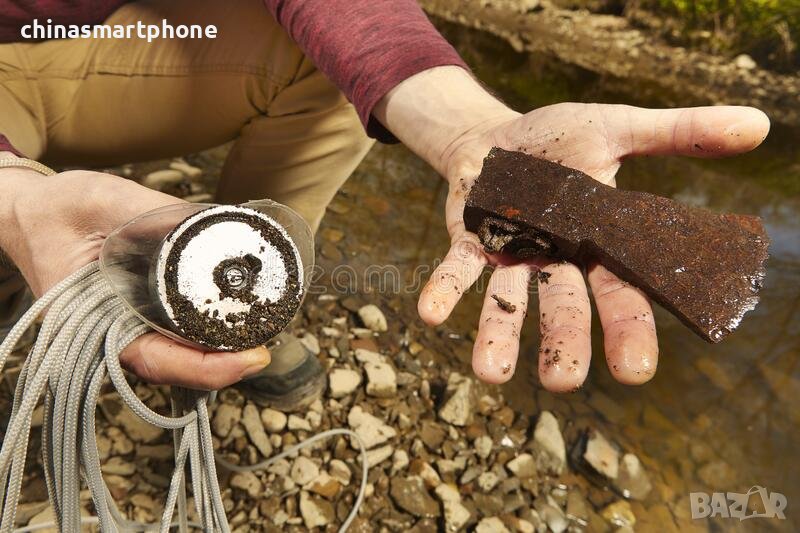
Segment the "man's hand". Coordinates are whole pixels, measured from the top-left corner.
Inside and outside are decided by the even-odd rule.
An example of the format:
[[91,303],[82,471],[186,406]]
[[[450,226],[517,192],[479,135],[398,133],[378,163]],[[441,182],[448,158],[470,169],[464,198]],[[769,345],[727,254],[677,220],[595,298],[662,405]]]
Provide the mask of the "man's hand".
[[[22,169],[0,169],[0,246],[16,264],[37,297],[79,268],[97,259],[104,240],[113,230],[139,215],[156,208],[181,202],[176,198],[150,190],[125,179],[106,174],[83,171],[65,172],[52,177],[44,177],[34,172]],[[239,353],[221,353],[205,352],[183,346],[157,333],[144,335],[132,343],[121,355],[122,364],[146,381],[156,384],[171,384],[200,389],[217,389],[231,384],[264,368],[269,362],[269,353],[264,347]]]
[[[476,235],[466,232],[462,218],[465,197],[481,168],[483,159],[492,146],[520,151],[576,168],[611,186],[623,159],[634,155],[684,155],[702,157],[720,157],[749,151],[759,145],[769,132],[769,121],[763,113],[752,108],[722,107],[664,110],[650,110],[618,105],[558,104],[520,115],[504,107],[451,66],[425,72],[402,83],[379,104],[377,115],[390,130],[432,165],[450,182],[445,216],[452,247],[423,290],[419,302],[419,314],[427,324],[441,324],[488,263],[494,267],[485,298],[473,354],[473,369],[481,379],[497,384],[510,380],[518,357],[520,333],[528,301],[529,280],[541,270],[538,283],[541,333],[539,371],[542,384],[551,391],[569,391],[581,386],[587,375],[591,351],[589,298],[582,269],[573,264],[542,259],[520,262],[486,254]],[[587,276],[603,329],[606,361],[614,377],[625,384],[642,384],[652,377],[657,366],[658,347],[652,310],[646,296],[599,265],[587,265]],[[517,312],[509,314],[498,306],[495,295],[517,306]],[[448,98],[438,103],[426,101],[426,95],[436,97],[439,92],[448,92]]]

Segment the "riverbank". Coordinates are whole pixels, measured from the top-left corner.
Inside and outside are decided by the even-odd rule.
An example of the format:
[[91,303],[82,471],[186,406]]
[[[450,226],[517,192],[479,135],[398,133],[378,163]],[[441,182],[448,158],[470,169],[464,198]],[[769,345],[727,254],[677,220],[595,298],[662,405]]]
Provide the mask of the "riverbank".
[[756,106],[765,111],[773,121],[795,127],[800,126],[800,79],[796,76],[781,74],[761,68],[746,55],[731,59],[670,45],[653,33],[636,27],[625,17],[559,8],[548,2],[536,0],[421,0],[420,4],[431,16],[467,27],[488,32],[505,40],[517,51],[547,54],[562,61],[602,75],[629,81],[639,91],[643,86],[657,92],[662,105],[678,106],[727,104]]

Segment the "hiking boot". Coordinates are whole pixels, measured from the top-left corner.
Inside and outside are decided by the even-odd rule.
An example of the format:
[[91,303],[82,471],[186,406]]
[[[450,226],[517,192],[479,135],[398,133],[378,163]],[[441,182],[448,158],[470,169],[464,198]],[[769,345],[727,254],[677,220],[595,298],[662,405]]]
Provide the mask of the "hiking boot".
[[268,346],[271,353],[271,363],[263,370],[254,376],[246,378],[234,386],[251,401],[263,407],[268,407],[285,412],[295,412],[305,409],[316,400],[321,398],[327,386],[326,374],[319,360],[294,336],[284,332],[275,337]]

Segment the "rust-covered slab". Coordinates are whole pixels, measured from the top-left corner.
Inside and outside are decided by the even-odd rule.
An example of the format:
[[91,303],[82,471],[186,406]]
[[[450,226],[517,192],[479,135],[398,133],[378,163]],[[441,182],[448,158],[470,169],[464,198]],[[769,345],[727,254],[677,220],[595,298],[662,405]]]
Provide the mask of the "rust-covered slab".
[[493,148],[484,161],[482,172],[469,193],[464,212],[465,227],[479,236],[488,251],[505,253],[522,258],[541,255],[583,263],[593,258],[626,281],[638,287],[706,340],[716,343],[737,327],[745,313],[755,307],[764,276],[769,241],[760,218],[752,216],[716,213],[680,204],[673,200],[642,192],[619,190],[601,183],[580,171],[522,153]]

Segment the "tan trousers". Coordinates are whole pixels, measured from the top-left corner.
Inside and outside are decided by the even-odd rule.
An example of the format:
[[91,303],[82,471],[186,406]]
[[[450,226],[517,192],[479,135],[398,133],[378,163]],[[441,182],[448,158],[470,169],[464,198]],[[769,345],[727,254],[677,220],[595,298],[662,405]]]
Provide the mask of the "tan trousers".
[[[94,167],[183,155],[236,140],[224,166],[217,201],[234,204],[251,199],[270,198],[293,207],[316,229],[330,200],[371,147],[354,110],[341,93],[309,61],[258,0],[225,1],[211,0],[138,1],[121,7],[105,22],[109,24],[160,24],[163,18],[174,26],[180,24],[217,25],[217,39],[164,39],[148,43],[144,40],[82,39],[0,45],[0,131],[26,156],[54,165]],[[0,308],[18,286],[0,283]]]

